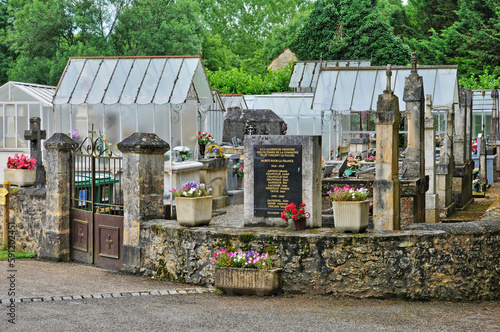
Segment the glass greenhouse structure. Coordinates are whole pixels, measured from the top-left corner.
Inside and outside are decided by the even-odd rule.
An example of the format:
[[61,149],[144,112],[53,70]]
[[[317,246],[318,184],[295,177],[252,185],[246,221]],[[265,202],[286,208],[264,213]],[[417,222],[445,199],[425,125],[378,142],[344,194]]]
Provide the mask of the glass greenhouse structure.
[[[342,68],[323,68],[319,75],[312,107],[315,112],[321,113],[322,120],[322,143],[323,156],[328,156],[330,150],[338,145],[348,145],[350,138],[357,134],[375,134],[374,119],[374,111],[376,111],[378,96],[383,93],[387,83],[386,67],[376,67]],[[431,94],[433,102],[433,112],[437,120],[437,133],[446,133],[446,113],[458,106],[459,100],[457,66],[418,66],[418,74],[423,77],[424,94]],[[405,79],[410,73],[412,67],[392,67],[391,85],[395,95],[399,97],[399,110],[404,113],[406,107],[403,98]]]
[[54,127],[56,132],[78,131],[80,138],[85,137],[94,124],[94,131],[104,133],[111,144],[111,148],[117,153],[116,144],[135,132],[144,132],[155,133],[170,144],[171,148],[182,145],[196,151],[198,130],[210,130],[210,126],[223,121],[221,115],[219,119],[213,119],[207,112],[221,106],[216,104],[200,56],[159,56],[157,57],[100,57],[70,58],[59,83],[53,99],[54,109]]

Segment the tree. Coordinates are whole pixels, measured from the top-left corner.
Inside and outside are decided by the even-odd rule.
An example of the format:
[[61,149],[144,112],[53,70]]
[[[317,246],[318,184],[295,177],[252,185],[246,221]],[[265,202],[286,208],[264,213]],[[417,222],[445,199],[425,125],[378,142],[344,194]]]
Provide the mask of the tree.
[[428,36],[432,35],[432,29],[439,32],[453,25],[458,19],[457,13],[459,0],[408,0],[406,10],[414,27],[420,30],[421,33]]
[[364,59],[371,60],[373,65],[384,65],[390,63],[394,65],[407,65],[410,60],[409,48],[398,38],[392,33],[391,29],[376,8],[376,0],[361,0],[357,1],[339,0],[318,0],[309,19],[291,48],[301,60],[336,59],[341,60],[354,59]]

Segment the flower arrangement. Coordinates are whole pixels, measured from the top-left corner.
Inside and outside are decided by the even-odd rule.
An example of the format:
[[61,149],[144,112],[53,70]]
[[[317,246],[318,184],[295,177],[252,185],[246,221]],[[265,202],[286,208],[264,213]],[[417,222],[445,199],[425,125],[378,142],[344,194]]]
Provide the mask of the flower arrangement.
[[354,170],[356,170],[360,168],[361,164],[358,160],[352,157],[349,157],[347,160],[347,169]]
[[346,184],[343,188],[336,188],[327,192],[330,198],[334,201],[362,201],[367,199],[368,193],[368,189],[362,188],[357,189]]
[[12,159],[12,157],[8,157],[7,166],[7,168],[12,169],[34,169],[36,165],[36,159],[34,158],[30,158],[23,154],[22,153],[20,157],[17,152]]
[[272,269],[272,262],[267,253],[261,254],[253,250],[248,253],[240,252],[233,252],[223,249],[215,252],[214,255],[215,256],[211,261],[219,267],[225,267],[248,268],[261,269],[268,270]]
[[281,217],[284,221],[288,221],[290,219],[297,220],[304,217],[308,219],[309,217],[310,219],[310,213],[305,211],[305,206],[307,206],[303,203],[301,203],[300,202],[298,210],[294,203],[291,203],[286,206],[284,211],[282,212]]
[[376,158],[375,156],[371,155],[363,160],[367,161],[365,162],[374,162]]
[[473,140],[472,138],[472,142],[471,149],[473,154],[476,154],[477,152],[478,145],[477,140],[475,137]]
[[442,139],[440,135],[438,134],[437,133],[435,138],[436,146],[441,146],[442,142]]
[[222,148],[215,144],[211,144],[207,147],[207,151],[210,153],[215,153],[216,157],[226,158],[225,153],[224,155],[223,150]]
[[404,149],[400,151],[399,157],[402,159],[404,159],[406,156],[406,149]]
[[207,188],[204,183],[198,184],[193,182],[189,182],[184,185],[179,189],[178,190],[174,188],[170,190],[174,196],[179,197],[202,197],[211,195],[212,189],[213,188]]
[[242,179],[244,176],[244,165],[240,163],[239,163],[233,166],[233,175],[235,175],[238,177],[236,178]]
[[198,144],[203,145],[209,144],[210,142],[214,141],[212,135],[205,132],[198,131]]
[[78,129],[76,129],[69,131],[68,134],[72,141],[75,143],[79,144],[81,141],[81,139],[79,135]]
[[478,191],[479,187],[479,179],[474,179],[472,185],[472,190],[476,192]]
[[178,146],[173,149],[174,151],[178,151],[180,155],[182,161],[185,161],[190,159],[192,155],[192,153],[188,147],[184,146]]
[[376,149],[374,148],[370,148],[368,152],[369,155],[372,156],[376,156]]

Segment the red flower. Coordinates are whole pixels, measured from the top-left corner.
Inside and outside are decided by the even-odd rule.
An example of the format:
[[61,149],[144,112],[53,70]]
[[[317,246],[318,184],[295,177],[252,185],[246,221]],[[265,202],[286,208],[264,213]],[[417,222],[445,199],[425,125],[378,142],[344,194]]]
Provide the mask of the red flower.
[[298,219],[298,215],[296,214],[295,214],[292,216],[293,220],[297,220]]
[[201,131],[198,131],[198,134],[201,134]]
[[300,209],[298,213],[302,215],[306,213],[305,212],[302,208],[301,211]]
[[306,205],[304,203],[300,203],[300,207],[305,207]]
[[297,210],[295,207],[292,211],[293,214],[297,214]]

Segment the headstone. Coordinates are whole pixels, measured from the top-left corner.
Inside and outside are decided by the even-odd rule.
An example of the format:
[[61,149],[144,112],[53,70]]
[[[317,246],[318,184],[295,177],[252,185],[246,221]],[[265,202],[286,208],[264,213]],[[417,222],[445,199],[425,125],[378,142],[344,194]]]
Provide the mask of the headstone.
[[307,212],[311,213],[311,218],[307,220],[307,227],[321,227],[322,223],[321,206],[321,136],[309,136],[258,135],[254,136],[247,136],[244,143],[245,148],[244,211],[245,226],[284,226],[288,225],[281,218],[281,213],[288,204],[292,202],[296,204],[305,203]]
[[280,135],[284,134],[285,126],[285,122],[271,110],[261,109],[249,109],[243,110],[238,107],[229,108],[224,122],[223,133],[223,142],[239,142],[243,142],[246,135]]
[[379,95],[375,117],[376,133],[376,172],[373,191],[373,216],[374,228],[377,230],[396,230],[400,229],[400,182],[398,176],[398,142],[400,118],[399,105],[398,97],[396,97],[391,89],[391,79],[392,73],[390,65],[388,65],[387,72],[387,87],[383,94]]
[[454,157],[453,185],[452,192],[452,199],[456,208],[461,209],[473,200],[472,195],[472,180],[473,164],[471,160],[471,141],[470,137],[471,125],[470,121],[472,112],[471,102],[472,94],[471,90],[461,88],[459,92],[459,106],[456,110],[455,119],[455,133],[453,145]]
[[41,149],[42,145],[41,140],[46,138],[46,131],[41,129],[41,119],[38,117],[30,117],[30,130],[25,130],[24,137],[25,139],[30,141],[30,157],[35,158],[36,160],[36,177],[35,186],[39,187],[44,185],[46,181],[46,174],[45,169],[43,165],[42,158],[42,151]]
[[417,74],[417,62],[416,53],[412,53],[411,63],[412,67],[410,75],[406,78],[405,83],[403,100],[406,102],[406,111],[408,130],[408,142],[406,152],[406,156],[403,161],[403,166],[405,170],[405,180],[401,180],[401,228],[413,223],[425,222],[425,197],[426,185],[425,172],[424,149],[424,116],[425,108],[423,78]]
[[487,154],[486,141],[484,133],[484,124],[481,133],[481,137],[478,137],[478,141],[479,163],[479,188],[480,192],[486,192],[486,186],[488,183],[488,175],[487,158]]
[[428,94],[426,97],[425,129],[424,137],[425,169],[425,175],[429,177],[428,187],[429,187],[426,193],[425,204],[425,223],[434,223],[439,222],[439,201],[438,196],[436,193],[436,176],[435,172],[436,160],[435,119],[431,113],[432,107],[432,95]]

